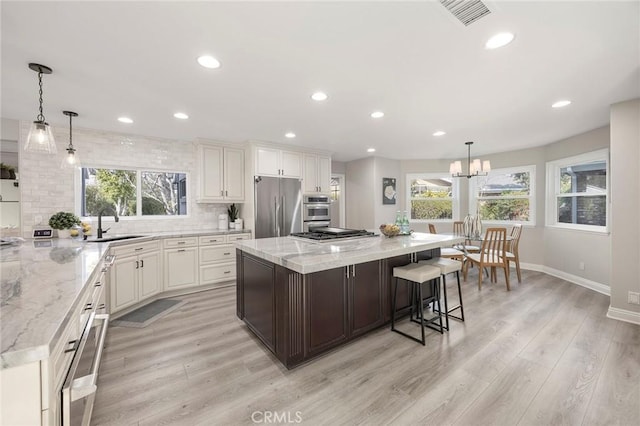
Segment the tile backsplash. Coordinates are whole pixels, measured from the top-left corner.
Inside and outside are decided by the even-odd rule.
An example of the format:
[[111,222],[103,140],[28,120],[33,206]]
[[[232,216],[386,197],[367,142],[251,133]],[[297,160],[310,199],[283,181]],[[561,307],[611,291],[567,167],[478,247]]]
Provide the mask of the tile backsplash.
[[[188,204],[186,217],[169,217],[136,219],[124,218],[115,224],[112,217],[104,217],[103,228],[111,227],[110,233],[146,233],[172,231],[212,230],[217,228],[218,214],[226,212],[227,204],[200,204],[195,202],[198,175],[197,171],[196,150],[192,142],[148,137],[73,127],[73,142],[82,166],[97,167],[114,167],[188,173],[187,184]],[[33,229],[39,226],[48,226],[49,216],[58,211],[70,211],[78,214],[76,197],[80,197],[79,170],[61,168],[69,138],[68,128],[53,128],[58,153],[54,155],[28,152],[21,149],[19,154],[22,221],[23,236],[30,239]],[[24,146],[30,123],[23,120],[20,124],[20,147]],[[94,230],[98,224],[93,223]]]

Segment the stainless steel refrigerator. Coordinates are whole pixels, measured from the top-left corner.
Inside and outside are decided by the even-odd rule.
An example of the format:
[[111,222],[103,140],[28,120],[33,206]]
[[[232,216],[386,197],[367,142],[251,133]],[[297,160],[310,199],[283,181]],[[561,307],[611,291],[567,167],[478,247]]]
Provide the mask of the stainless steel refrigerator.
[[299,179],[256,176],[254,180],[255,190],[255,238],[279,237],[302,231],[302,200],[301,183]]

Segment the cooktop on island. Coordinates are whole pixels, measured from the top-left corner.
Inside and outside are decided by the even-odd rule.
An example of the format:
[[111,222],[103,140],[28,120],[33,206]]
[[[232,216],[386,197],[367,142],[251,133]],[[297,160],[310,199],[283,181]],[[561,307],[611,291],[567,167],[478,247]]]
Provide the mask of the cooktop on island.
[[291,233],[290,235],[294,237],[315,241],[326,242],[343,240],[349,238],[357,238],[378,236],[373,232],[363,230],[347,229],[326,227],[328,228],[314,228],[313,232],[309,232]]

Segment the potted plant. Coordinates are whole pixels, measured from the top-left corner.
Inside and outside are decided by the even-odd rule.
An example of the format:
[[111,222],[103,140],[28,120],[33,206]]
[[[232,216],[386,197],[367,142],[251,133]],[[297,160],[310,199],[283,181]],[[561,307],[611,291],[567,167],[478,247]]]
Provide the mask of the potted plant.
[[228,212],[230,228],[235,229],[235,222],[238,217],[238,210],[236,206],[232,203],[228,208]]
[[80,219],[73,213],[65,212],[60,211],[51,216],[49,220],[49,226],[54,229],[58,230],[58,237],[61,238],[67,237],[71,234],[69,230],[75,226],[79,226],[81,223]]

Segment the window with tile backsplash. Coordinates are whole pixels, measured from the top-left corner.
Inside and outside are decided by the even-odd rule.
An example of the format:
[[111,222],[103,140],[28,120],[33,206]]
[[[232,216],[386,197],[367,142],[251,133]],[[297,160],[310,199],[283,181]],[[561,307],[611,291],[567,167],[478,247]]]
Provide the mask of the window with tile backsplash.
[[[191,141],[156,138],[73,127],[74,145],[83,164],[89,164],[93,167],[111,168],[115,166],[128,169],[175,172],[184,171],[187,176],[187,216],[149,216],[113,223],[113,217],[105,216],[104,221],[114,234],[175,231],[213,230],[217,228],[218,215],[227,212],[227,204],[212,204],[196,203],[194,197],[197,182],[196,151]],[[58,211],[72,211],[81,216],[81,178],[80,169],[61,169],[60,165],[66,152],[62,147],[69,136],[67,128],[54,126],[53,130],[58,146],[58,153],[54,155],[26,152],[21,149],[19,155],[22,208],[22,233],[25,238],[30,238],[34,228],[46,226],[50,216]],[[20,124],[20,149],[29,131],[29,122],[23,120]]]

